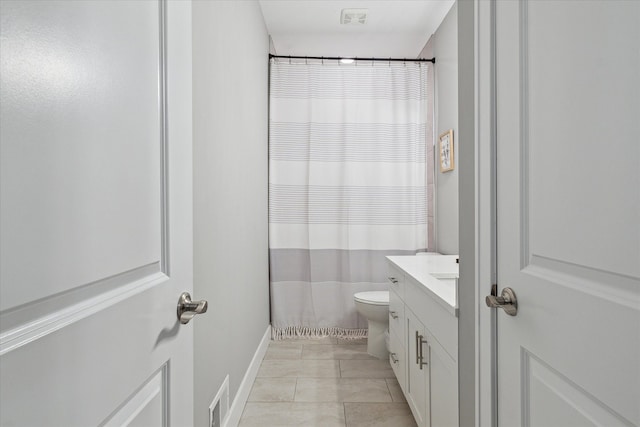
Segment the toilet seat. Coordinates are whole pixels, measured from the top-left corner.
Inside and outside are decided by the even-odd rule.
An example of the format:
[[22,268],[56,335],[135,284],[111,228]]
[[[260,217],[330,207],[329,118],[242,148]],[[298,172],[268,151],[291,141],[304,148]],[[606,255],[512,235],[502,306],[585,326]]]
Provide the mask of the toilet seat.
[[389,291],[370,291],[368,292],[362,292],[354,294],[354,300],[365,304],[378,305],[389,305]]

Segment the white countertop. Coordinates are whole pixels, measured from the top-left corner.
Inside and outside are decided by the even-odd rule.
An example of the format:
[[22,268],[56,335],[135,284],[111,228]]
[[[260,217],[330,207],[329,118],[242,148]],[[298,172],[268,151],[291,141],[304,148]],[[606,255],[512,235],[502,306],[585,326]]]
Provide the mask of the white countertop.
[[416,281],[424,286],[427,293],[435,297],[434,299],[446,308],[454,315],[457,315],[458,304],[457,303],[457,282],[450,279],[457,279],[459,276],[459,264],[455,262],[459,255],[442,255],[422,256],[388,256],[387,259],[410,276]]

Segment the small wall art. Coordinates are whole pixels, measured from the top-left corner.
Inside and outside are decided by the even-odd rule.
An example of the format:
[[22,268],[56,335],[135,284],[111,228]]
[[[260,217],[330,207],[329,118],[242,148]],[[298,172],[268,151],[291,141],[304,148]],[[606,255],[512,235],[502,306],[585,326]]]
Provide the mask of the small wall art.
[[454,143],[453,130],[451,129],[439,135],[440,170],[440,172],[446,172],[454,170]]

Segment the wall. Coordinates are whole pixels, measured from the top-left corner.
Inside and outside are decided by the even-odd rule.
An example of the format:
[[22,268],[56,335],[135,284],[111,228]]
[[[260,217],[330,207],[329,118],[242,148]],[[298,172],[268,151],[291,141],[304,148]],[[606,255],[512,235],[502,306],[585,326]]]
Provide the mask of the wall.
[[271,36],[269,36],[269,53],[275,55],[277,54],[273,40]]
[[458,193],[459,149],[460,145],[458,127],[458,33],[457,17],[458,3],[456,2],[432,37],[433,41],[433,53],[436,58],[435,72],[436,80],[436,119],[435,123],[436,147],[438,146],[438,136],[449,129],[453,129],[454,137],[454,170],[443,174],[439,170],[439,154],[436,148],[436,247],[438,252],[445,254],[459,254],[458,235],[459,224]]
[[208,425],[208,407],[227,374],[230,378],[230,403],[235,396],[240,383],[269,324],[269,312],[267,194],[268,92],[268,63],[269,39],[260,7],[256,1],[193,1],[193,123],[194,147],[194,298],[209,300],[209,312],[194,319],[195,337],[195,365],[194,415],[196,427]]
[[[427,83],[427,99],[434,99],[434,103],[427,106],[427,163],[427,222],[428,242],[427,247],[428,251],[436,251],[435,234],[435,173],[434,142],[435,140],[434,135],[435,79],[435,66],[431,64],[432,71],[429,75]],[[430,37],[427,43],[417,58],[429,59],[434,57],[434,37]]]

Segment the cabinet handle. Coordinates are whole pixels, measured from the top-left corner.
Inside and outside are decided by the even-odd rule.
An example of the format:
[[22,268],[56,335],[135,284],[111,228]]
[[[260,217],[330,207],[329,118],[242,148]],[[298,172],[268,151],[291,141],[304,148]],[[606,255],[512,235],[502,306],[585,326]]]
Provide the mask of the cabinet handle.
[[388,277],[388,279],[391,283],[395,284],[399,282],[398,281],[396,278],[392,277]]
[[389,311],[390,316],[394,319],[397,319],[398,317],[397,313],[394,311]]
[[416,364],[420,365],[420,346],[419,341],[421,337],[418,332],[419,331],[415,331],[415,336],[416,356]]
[[390,353],[390,357],[393,363],[396,364],[397,364],[399,359],[397,357],[396,353]]
[[418,342],[419,350],[419,364],[420,370],[422,370],[424,366],[428,365],[428,362],[424,362],[423,347],[424,343],[428,345],[428,341],[424,339],[423,335],[419,335],[419,344]]

